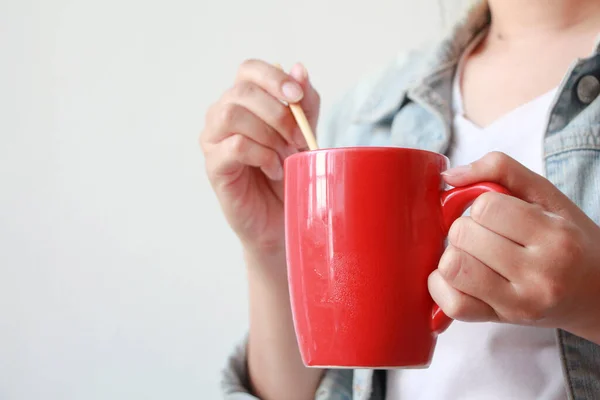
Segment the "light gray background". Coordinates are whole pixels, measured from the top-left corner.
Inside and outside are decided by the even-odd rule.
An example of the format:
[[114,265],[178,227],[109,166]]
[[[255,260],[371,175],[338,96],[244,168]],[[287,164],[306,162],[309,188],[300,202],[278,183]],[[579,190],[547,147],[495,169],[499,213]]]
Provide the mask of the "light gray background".
[[197,140],[206,108],[231,84],[238,64],[248,57],[258,57],[290,67],[297,59],[305,63],[322,95],[325,109],[361,76],[391,59],[399,51],[435,38],[455,17],[469,0],[446,0],[442,9],[436,0],[409,1],[309,0],[290,2],[274,0],[236,1],[158,1],[124,0],[83,1],[1,0],[0,5],[0,400],[109,399],[217,399],[219,372],[231,347],[245,333],[247,322],[246,284],[239,245],[222,217],[205,175]]

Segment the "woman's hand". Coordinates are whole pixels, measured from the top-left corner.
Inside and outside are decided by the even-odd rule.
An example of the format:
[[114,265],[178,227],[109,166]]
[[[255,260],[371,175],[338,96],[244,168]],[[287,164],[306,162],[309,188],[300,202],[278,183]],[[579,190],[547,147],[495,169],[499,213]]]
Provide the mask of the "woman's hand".
[[281,101],[301,103],[313,128],[317,122],[320,100],[318,95],[309,82],[306,71],[301,64],[295,64],[289,75],[274,66],[259,60],[248,60],[241,65],[234,85],[208,110],[205,127],[199,140],[204,153],[208,176],[229,223],[242,242],[246,252],[267,256],[284,253],[283,192],[283,160],[288,156],[307,146],[289,108]]
[[472,321],[497,321],[518,324],[560,328],[600,344],[600,227],[545,178],[534,173],[502,153],[491,153],[468,166],[451,169],[444,173],[445,179],[451,186],[462,186],[477,182],[492,181],[502,185],[516,197],[495,193],[482,194],[472,205],[470,217],[463,217],[454,222],[448,236],[449,244],[439,263],[439,268],[430,275],[429,286],[432,297],[447,315],[457,320]]

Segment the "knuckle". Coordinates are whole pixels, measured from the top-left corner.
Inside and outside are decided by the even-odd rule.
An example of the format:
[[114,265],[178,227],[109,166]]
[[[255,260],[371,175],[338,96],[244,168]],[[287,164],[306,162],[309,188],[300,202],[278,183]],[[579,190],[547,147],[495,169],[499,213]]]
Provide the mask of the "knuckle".
[[450,243],[459,248],[461,244],[465,242],[466,237],[470,223],[470,219],[467,217],[460,217],[452,224],[448,233],[448,239]]
[[497,193],[493,192],[489,192],[481,195],[473,202],[471,209],[471,216],[475,221],[479,222],[490,219],[495,218],[496,215],[501,208],[500,204],[499,204],[502,200],[501,196]]
[[461,251],[451,246],[449,246],[444,253],[440,262],[439,268],[440,272],[444,279],[450,283],[454,282],[456,278],[460,273],[463,268],[463,256]]
[[256,86],[252,83],[247,81],[241,81],[234,86],[232,90],[234,97],[239,98],[250,97],[254,94],[256,90]]
[[552,310],[556,309],[563,301],[566,295],[567,289],[564,283],[557,279],[547,279],[544,283],[542,287],[541,296],[539,296],[540,301],[539,308],[545,312],[545,313]]
[[221,165],[222,161],[217,154],[211,153],[213,154],[207,153],[204,158],[204,165],[205,169],[209,182],[214,183],[218,180],[218,172]]
[[457,320],[461,320],[465,319],[468,315],[468,308],[465,300],[461,297],[456,297],[449,301],[448,301],[443,310],[446,315],[451,318]]
[[224,125],[229,125],[239,117],[241,109],[237,104],[227,103],[222,106],[219,111],[217,119],[219,124]]
[[585,255],[585,250],[581,238],[581,234],[577,228],[573,224],[566,220],[561,218],[555,222],[559,225],[556,230],[556,235],[554,240],[555,244],[554,249],[560,265],[573,265],[582,262]]
[[208,108],[205,114],[205,119],[207,123],[208,123],[214,119],[218,111],[218,109],[219,103],[212,103]]
[[499,172],[506,171],[509,165],[510,161],[509,157],[504,153],[498,151],[494,151],[485,155],[483,159],[488,166],[495,172]]
[[229,150],[236,158],[247,151],[248,147],[248,141],[244,136],[240,134],[236,134],[231,137],[230,142],[230,146]]
[[519,320],[528,323],[533,323],[542,321],[555,309],[561,304],[566,294],[566,286],[556,279],[547,278],[537,279],[537,283],[529,288],[523,294],[518,313],[514,316]]
[[528,206],[531,211],[532,214],[537,215],[541,215],[545,212],[544,208],[540,205],[536,203],[529,203]]
[[218,103],[213,103],[215,104],[210,105],[206,112],[205,117],[205,121],[204,126],[201,131],[198,138],[199,143],[202,150],[206,153],[206,147],[211,140],[212,129],[216,123],[216,116],[218,115],[219,105]]
[[528,304],[522,307],[520,311],[513,317],[510,319],[517,322],[532,323],[538,322],[544,319],[546,315],[542,308],[538,306],[534,303]]
[[251,69],[255,67],[259,62],[257,59],[253,58],[248,58],[243,61],[240,65],[238,69],[238,74],[240,74],[249,69]]

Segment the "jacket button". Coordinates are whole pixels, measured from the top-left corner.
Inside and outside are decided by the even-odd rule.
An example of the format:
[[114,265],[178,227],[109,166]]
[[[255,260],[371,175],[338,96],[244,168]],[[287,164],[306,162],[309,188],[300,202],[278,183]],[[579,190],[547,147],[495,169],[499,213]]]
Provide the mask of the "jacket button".
[[595,76],[591,75],[587,75],[582,77],[578,83],[576,89],[578,98],[582,103],[586,104],[590,104],[600,93],[600,81]]

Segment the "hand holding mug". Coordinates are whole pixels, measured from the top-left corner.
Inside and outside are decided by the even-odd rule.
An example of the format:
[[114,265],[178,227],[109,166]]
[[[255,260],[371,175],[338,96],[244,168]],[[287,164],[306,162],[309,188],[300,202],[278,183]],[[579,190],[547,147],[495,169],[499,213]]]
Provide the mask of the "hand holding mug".
[[482,180],[497,182],[507,188],[515,197],[492,192],[482,195],[472,205],[470,216],[459,218],[452,226],[448,235],[449,243],[436,271],[429,277],[429,287],[433,298],[450,317],[467,321],[496,321],[516,324],[560,328],[600,344],[600,227],[550,182],[502,153],[491,153],[470,165],[450,170],[444,173],[446,182],[454,186],[463,186]]

